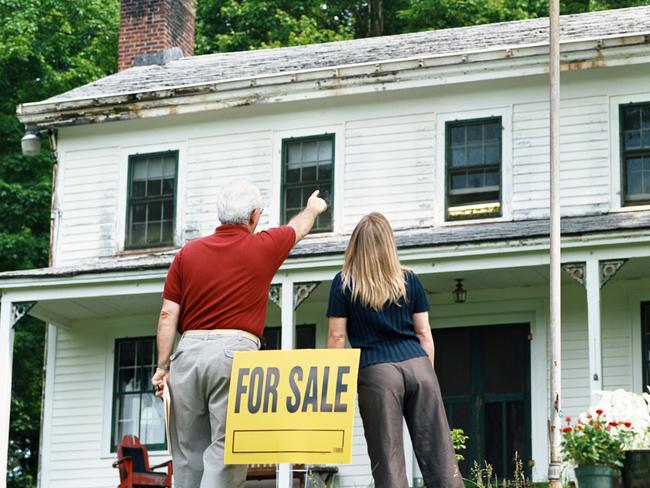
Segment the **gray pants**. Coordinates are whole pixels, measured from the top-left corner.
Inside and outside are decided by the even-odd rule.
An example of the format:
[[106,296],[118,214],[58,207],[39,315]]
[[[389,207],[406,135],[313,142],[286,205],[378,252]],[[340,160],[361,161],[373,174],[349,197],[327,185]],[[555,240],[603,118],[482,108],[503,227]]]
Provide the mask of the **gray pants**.
[[408,484],[404,461],[403,434],[403,417],[406,421],[413,446],[427,488],[460,488],[464,486],[452,446],[449,428],[436,375],[427,358],[423,357],[396,363],[384,363],[364,367],[359,371],[358,386],[359,408],[363,423],[374,480],[376,488],[407,488]]
[[248,465],[224,465],[225,427],[233,352],[257,350],[257,344],[245,337],[237,335],[184,335],[181,340],[176,351],[172,356],[171,367],[168,383],[172,400],[170,430],[175,488],[239,488],[244,486]]

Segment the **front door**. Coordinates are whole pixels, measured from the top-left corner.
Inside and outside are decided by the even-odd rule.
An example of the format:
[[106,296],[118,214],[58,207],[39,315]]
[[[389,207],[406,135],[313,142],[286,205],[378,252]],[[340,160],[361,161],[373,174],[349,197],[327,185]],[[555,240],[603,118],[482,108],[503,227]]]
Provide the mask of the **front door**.
[[435,346],[435,369],[439,380],[450,428],[462,428],[469,438],[466,444],[467,450],[463,452],[465,460],[459,464],[464,477],[468,478],[475,461],[484,466],[484,460],[491,465],[499,479],[513,477],[515,451],[520,455],[527,473],[531,450],[530,433],[530,361],[529,324],[450,328],[432,330]]

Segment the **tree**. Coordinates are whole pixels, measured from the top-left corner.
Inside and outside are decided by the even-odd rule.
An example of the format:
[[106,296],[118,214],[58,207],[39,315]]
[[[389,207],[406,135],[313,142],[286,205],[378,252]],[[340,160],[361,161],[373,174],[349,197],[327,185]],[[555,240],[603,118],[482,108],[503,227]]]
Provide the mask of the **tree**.
[[[116,68],[119,0],[0,0],[0,141],[0,205],[0,271],[48,266],[49,219],[52,162],[45,137],[41,156],[28,157],[21,154],[20,141],[25,131],[15,116],[16,104],[45,99],[113,72]],[[16,327],[10,435],[8,486],[12,488],[35,486],[39,439],[42,372],[42,356],[33,352],[43,350],[44,325],[35,319],[23,318]]]

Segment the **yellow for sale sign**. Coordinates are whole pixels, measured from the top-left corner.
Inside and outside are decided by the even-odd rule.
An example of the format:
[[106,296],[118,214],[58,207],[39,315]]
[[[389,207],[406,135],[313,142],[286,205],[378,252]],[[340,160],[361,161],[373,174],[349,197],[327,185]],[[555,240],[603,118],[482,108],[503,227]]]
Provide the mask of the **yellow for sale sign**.
[[230,388],[227,418],[225,464],[303,463],[318,464],[343,464],[351,462],[351,443],[359,357],[359,349],[322,349],[316,350],[267,351],[235,352]]

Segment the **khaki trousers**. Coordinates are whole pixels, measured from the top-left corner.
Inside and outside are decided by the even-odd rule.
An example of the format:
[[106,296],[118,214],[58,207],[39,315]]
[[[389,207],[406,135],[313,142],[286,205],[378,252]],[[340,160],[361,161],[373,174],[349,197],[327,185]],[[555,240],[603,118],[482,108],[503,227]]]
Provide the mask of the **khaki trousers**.
[[258,345],[250,339],[241,335],[184,335],[171,359],[171,367],[168,383],[172,400],[170,430],[175,488],[239,488],[244,486],[248,465],[224,465],[225,425],[233,354],[237,351],[258,350]]
[[396,363],[384,363],[364,367],[359,371],[358,388],[359,407],[368,448],[375,488],[408,488],[403,445],[403,417],[406,421],[415,453],[427,488],[460,488],[464,487],[452,446],[449,428],[436,375],[428,359],[422,357]]

